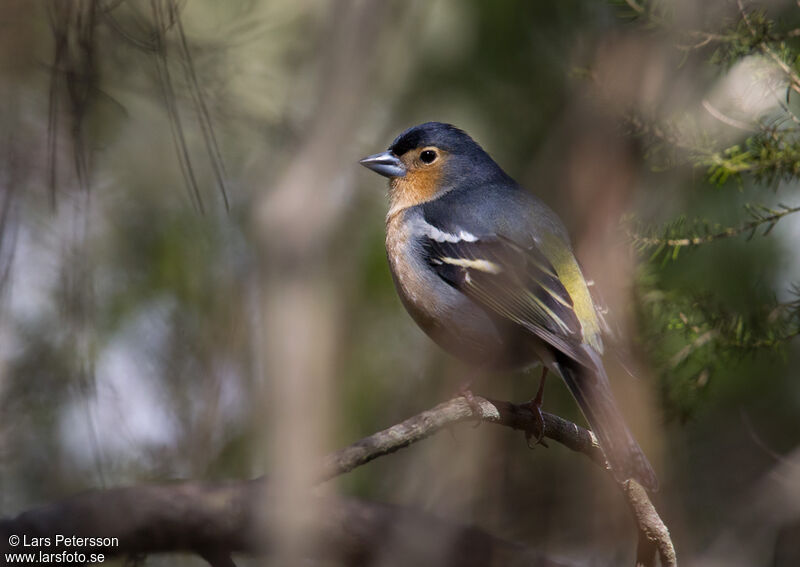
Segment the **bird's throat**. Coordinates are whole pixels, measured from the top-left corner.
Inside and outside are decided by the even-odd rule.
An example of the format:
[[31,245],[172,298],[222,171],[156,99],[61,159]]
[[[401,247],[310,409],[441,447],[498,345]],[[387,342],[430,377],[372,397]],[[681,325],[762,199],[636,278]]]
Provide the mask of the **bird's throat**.
[[403,177],[393,178],[390,182],[389,196],[390,200],[390,208],[387,218],[392,216],[405,209],[434,199],[441,191],[439,185],[441,177],[441,171],[438,167],[420,171],[410,171]]

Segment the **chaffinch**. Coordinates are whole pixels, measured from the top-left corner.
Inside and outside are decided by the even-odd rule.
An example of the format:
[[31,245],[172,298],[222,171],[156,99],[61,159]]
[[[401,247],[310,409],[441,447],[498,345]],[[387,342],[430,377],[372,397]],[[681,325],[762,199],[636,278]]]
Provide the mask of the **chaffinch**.
[[[391,273],[403,304],[417,324],[445,350],[468,363],[494,369],[526,368],[539,363],[552,370],[561,375],[597,437],[617,481],[633,478],[651,491],[657,488],[656,474],[625,423],[612,394],[602,361],[602,321],[572,250],[567,232],[559,217],[539,199],[522,189],[467,133],[451,125],[431,121],[411,128],[398,135],[387,151],[364,158],[359,163],[389,179],[390,208],[386,218],[386,247]],[[541,384],[537,400],[541,404]]]

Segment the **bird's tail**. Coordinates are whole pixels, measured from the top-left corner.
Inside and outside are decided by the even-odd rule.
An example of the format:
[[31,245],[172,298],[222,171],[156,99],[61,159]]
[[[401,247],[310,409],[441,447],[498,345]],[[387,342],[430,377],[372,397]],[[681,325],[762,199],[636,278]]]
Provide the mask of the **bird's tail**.
[[652,492],[658,489],[658,480],[649,462],[624,421],[611,391],[607,377],[600,361],[594,368],[587,367],[563,355],[557,357],[557,368],[585,416],[601,447],[615,477],[619,482],[632,478]]

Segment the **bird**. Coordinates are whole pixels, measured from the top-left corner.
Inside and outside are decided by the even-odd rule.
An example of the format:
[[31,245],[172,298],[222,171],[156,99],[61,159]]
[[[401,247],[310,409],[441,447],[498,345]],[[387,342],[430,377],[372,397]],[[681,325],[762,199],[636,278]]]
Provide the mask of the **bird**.
[[444,350],[470,365],[491,370],[520,370],[542,365],[543,371],[539,391],[532,402],[540,412],[544,379],[549,370],[561,376],[597,438],[613,476],[620,483],[632,478],[651,492],[658,489],[657,475],[625,422],[612,393],[602,360],[605,323],[575,256],[564,223],[544,202],[523,188],[497,164],[487,152],[463,130],[443,122],[428,122],[408,128],[397,136],[386,151],[362,158],[359,164],[389,179],[389,208],[386,218],[386,251],[391,274],[402,303],[417,325]]

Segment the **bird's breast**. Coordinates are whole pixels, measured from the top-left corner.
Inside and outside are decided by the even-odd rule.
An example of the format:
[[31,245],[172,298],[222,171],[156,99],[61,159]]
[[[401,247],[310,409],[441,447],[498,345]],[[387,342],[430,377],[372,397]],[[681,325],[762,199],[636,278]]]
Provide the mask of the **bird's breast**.
[[444,313],[453,306],[448,305],[449,293],[441,287],[445,282],[436,282],[436,274],[432,273],[424,258],[422,251],[410,229],[410,224],[401,221],[406,212],[402,211],[390,218],[387,224],[386,246],[387,256],[396,288],[405,307],[420,326],[427,332],[429,328],[437,326]]
[[412,231],[413,223],[402,217],[409,212],[402,211],[387,220],[386,251],[395,285],[403,305],[418,325],[440,346],[461,359],[481,364],[492,365],[492,360],[497,358],[503,347],[503,341],[495,325],[486,312],[466,296],[442,280],[428,265],[421,245]]

